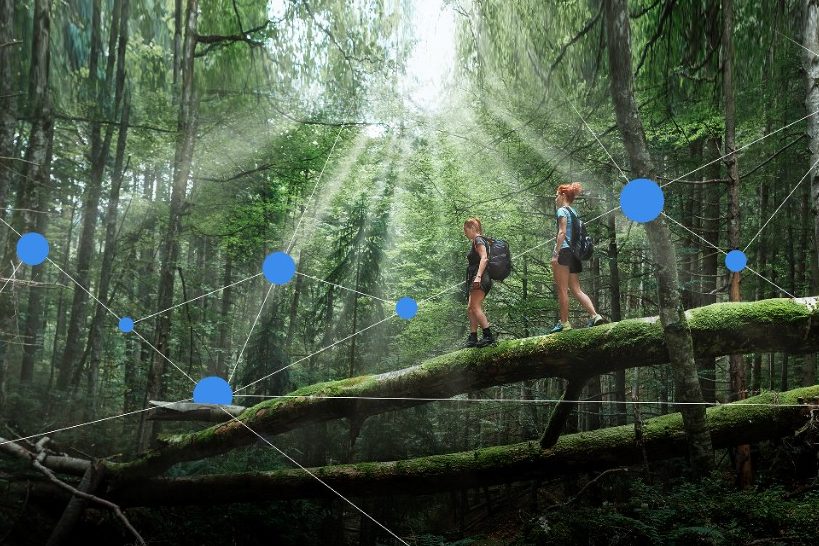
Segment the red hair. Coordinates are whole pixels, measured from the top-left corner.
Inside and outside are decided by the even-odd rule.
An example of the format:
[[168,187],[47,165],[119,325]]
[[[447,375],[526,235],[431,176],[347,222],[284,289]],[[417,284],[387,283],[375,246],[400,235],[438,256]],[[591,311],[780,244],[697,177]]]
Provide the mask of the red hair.
[[464,227],[471,227],[477,230],[480,235],[482,232],[482,228],[481,224],[480,219],[476,217],[468,218],[464,223]]
[[581,193],[582,189],[580,182],[574,182],[572,183],[559,185],[557,189],[557,193],[564,195],[568,204],[571,204],[577,196]]

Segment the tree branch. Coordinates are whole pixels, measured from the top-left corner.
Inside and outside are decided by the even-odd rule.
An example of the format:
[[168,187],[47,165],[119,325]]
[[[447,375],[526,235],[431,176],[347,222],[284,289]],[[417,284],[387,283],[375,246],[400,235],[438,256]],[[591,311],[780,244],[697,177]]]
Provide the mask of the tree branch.
[[665,5],[659,21],[657,29],[641,52],[640,60],[639,61],[634,74],[635,78],[638,74],[646,58],[648,52],[660,37],[666,21],[670,16],[676,2],[676,0],[669,0]]

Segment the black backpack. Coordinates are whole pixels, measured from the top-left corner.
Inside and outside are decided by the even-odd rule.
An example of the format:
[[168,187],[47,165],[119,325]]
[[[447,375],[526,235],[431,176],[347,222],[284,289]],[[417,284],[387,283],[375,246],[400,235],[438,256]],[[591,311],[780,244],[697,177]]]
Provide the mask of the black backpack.
[[508,244],[505,240],[482,236],[487,242],[488,263],[486,269],[491,279],[499,281],[503,281],[511,273],[512,269],[511,253]]
[[587,233],[585,224],[573,211],[570,207],[565,207],[569,213],[572,219],[572,232],[570,246],[572,253],[580,260],[589,260],[593,254],[594,244],[592,239]]

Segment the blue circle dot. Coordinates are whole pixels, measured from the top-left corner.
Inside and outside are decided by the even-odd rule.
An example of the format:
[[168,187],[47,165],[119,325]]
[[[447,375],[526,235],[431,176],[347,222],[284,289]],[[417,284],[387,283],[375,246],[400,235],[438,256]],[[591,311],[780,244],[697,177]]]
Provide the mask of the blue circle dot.
[[657,183],[649,179],[641,178],[632,180],[622,189],[620,196],[620,202],[622,210],[626,217],[633,221],[644,223],[654,220],[661,212],[664,206],[664,196],[662,190]]
[[728,252],[725,258],[725,264],[728,269],[733,272],[738,272],[743,270],[747,264],[747,257],[743,251],[734,249]]
[[197,382],[193,392],[193,400],[195,403],[208,404],[219,404],[228,405],[232,403],[233,393],[229,384],[225,379],[217,376],[208,376]]
[[396,312],[401,319],[411,319],[416,315],[418,307],[416,300],[410,297],[402,297],[397,301],[395,306]]
[[126,316],[119,319],[118,325],[120,330],[124,333],[129,333],[133,330],[134,324],[134,320],[130,317]]
[[34,232],[25,233],[18,241],[17,246],[17,254],[20,260],[27,265],[32,266],[38,265],[44,262],[49,253],[49,244],[46,238],[42,234]]
[[284,252],[279,251],[267,255],[262,266],[263,273],[267,280],[272,283],[278,285],[285,284],[291,280],[295,274],[296,269],[296,265],[293,259],[289,255]]

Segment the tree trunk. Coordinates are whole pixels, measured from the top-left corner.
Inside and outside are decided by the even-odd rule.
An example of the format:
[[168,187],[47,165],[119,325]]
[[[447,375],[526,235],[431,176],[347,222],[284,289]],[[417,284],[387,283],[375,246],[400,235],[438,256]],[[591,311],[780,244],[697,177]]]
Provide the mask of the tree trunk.
[[[23,356],[21,364],[20,380],[22,385],[30,385],[33,379],[36,356],[39,352],[38,348],[43,345],[43,333],[45,320],[43,307],[45,292],[42,287],[34,284],[29,288],[28,303],[24,339],[26,343],[23,348]],[[38,209],[41,213],[37,215],[34,228],[37,232],[45,234],[50,216],[48,212],[51,197],[50,168],[52,159],[53,141],[53,125],[51,133],[47,138],[46,168],[40,170],[40,176],[37,181]],[[31,282],[42,281],[46,278],[43,276],[45,263],[31,268]]]
[[[121,0],[117,63],[116,85],[114,110],[118,110],[121,102],[120,123],[115,154],[115,162],[113,170],[105,220],[106,231],[96,298],[108,306],[110,285],[113,273],[113,265],[116,249],[117,221],[120,191],[124,175],[124,163],[130,108],[129,96],[123,99],[125,79],[125,54],[128,38],[129,0]],[[104,320],[108,317],[108,312],[102,305],[96,304],[91,326],[86,350],[89,355],[89,370],[87,391],[89,412],[86,418],[90,419],[94,417],[96,406],[96,391],[102,348],[102,329]]]
[[[233,288],[227,288],[222,291],[222,296],[219,327],[216,368],[210,371],[210,375],[217,375],[221,377],[227,378],[228,374],[227,363],[230,359],[231,350],[230,345],[230,321],[231,323],[230,311],[232,304]],[[223,281],[223,287],[232,283],[233,271],[233,256],[229,250],[225,250],[225,265]]]
[[[553,448],[542,451],[535,442],[529,442],[390,462],[371,462],[314,468],[310,471],[335,489],[360,497],[378,495],[391,498],[398,494],[422,494],[597,471],[619,466],[642,464],[644,447],[647,458],[653,461],[678,457],[686,448],[686,437],[679,413],[642,421],[643,447],[636,445],[634,427],[629,425],[563,436]],[[300,469],[166,478],[154,478],[112,483],[106,497],[123,506],[179,505],[265,501],[331,496],[333,492]],[[715,447],[722,448],[742,442],[756,442],[788,435],[809,421],[809,406],[788,406],[798,403],[798,399],[819,396],[819,385],[778,394],[768,393],[728,405],[708,409],[708,433]]]
[[[615,214],[609,214],[607,219],[609,239],[608,248],[608,261],[610,273],[609,283],[611,306],[611,322],[617,322],[622,320],[620,288],[620,276],[618,260],[618,248],[616,230],[616,218]],[[614,393],[616,425],[626,425],[625,370],[621,370],[614,373]],[[610,204],[616,203],[612,186],[609,195]]]
[[[185,205],[186,190],[191,166],[194,145],[196,118],[196,100],[194,96],[194,55],[196,43],[196,29],[198,13],[198,0],[188,0],[185,21],[185,33],[181,71],[182,77],[174,169],[174,177],[167,230],[164,234],[161,252],[161,264],[157,308],[161,310],[172,306],[175,270],[179,247],[178,241]],[[145,396],[149,399],[156,399],[160,395],[165,365],[165,360],[161,354],[154,354],[148,376]],[[167,351],[170,332],[170,318],[167,312],[156,317],[156,325],[153,344],[160,353]],[[145,450],[154,439],[155,427],[153,422],[144,421],[142,425],[139,446],[141,450]]]
[[[660,316],[672,366],[677,397],[682,402],[703,402],[696,368],[691,334],[681,303],[676,267],[676,254],[667,225],[662,215],[645,225],[655,264],[655,272],[658,284],[658,301]],[[647,146],[633,91],[630,29],[627,0],[606,0],[605,6],[611,88],[617,120],[635,177],[657,178]],[[682,413],[688,440],[689,455],[692,466],[698,474],[705,474],[712,465],[712,450],[711,441],[706,429],[704,406],[687,405],[680,408]]]
[[[819,52],[819,0],[804,0],[803,21],[803,40],[802,63],[806,76],[806,93],[805,104],[808,115],[819,111],[819,56],[812,52]],[[807,134],[809,138],[809,147],[810,155],[809,164],[811,168],[808,178],[811,186],[812,204],[812,209],[814,216],[814,244],[819,250],[819,179],[816,175],[817,169],[813,168],[819,161],[819,113],[807,118]],[[819,251],[816,251],[814,260],[819,260]]]
[[[306,386],[284,397],[263,402],[247,410],[241,420],[258,433],[280,434],[309,424],[354,416],[358,419],[400,408],[407,408],[426,403],[425,398],[445,398],[490,387],[543,377],[556,377],[578,382],[591,376],[628,368],[669,363],[670,353],[659,317],[649,317],[550,335],[502,342],[491,351],[458,351],[437,357],[412,367],[377,375],[369,375]],[[702,357],[763,350],[767,351],[812,352],[819,346],[819,311],[816,307],[817,297],[716,304],[686,312],[696,355]],[[162,448],[121,466],[123,472],[148,475],[161,472],[175,463],[223,453],[258,440],[243,424],[231,421],[197,432],[164,438]],[[379,399],[365,401],[337,397],[375,397]],[[778,336],[770,336],[771,328],[777,328]]]
[[[20,48],[22,44],[0,47],[0,217],[4,216],[8,191],[11,186],[15,169],[12,158],[14,154],[14,136],[16,123],[17,103],[15,90],[17,79],[15,75],[13,59],[16,48]],[[12,44],[17,38],[15,34],[15,0],[0,0],[0,44]],[[7,262],[1,266],[4,271]]]
[[[723,22],[722,44],[723,60],[723,91],[725,114],[725,153],[729,154],[725,160],[729,181],[728,193],[729,197],[728,237],[730,249],[739,248],[740,227],[739,206],[739,188],[740,184],[735,139],[735,128],[736,124],[733,76],[733,9],[732,0],[722,0]],[[747,397],[744,359],[742,354],[733,354],[729,356],[730,391],[732,395],[730,400],[740,400]],[[750,448],[748,444],[737,445],[734,450],[738,485],[744,488],[751,486],[752,478]],[[740,282],[741,272],[731,272],[730,277],[730,301],[735,302],[741,301]]]
[[[35,0],[34,6],[31,62],[29,78],[29,104],[28,108],[32,123],[25,156],[23,175],[19,181],[14,210],[10,223],[21,233],[30,231],[37,224],[33,210],[39,206],[39,191],[46,191],[42,185],[49,179],[51,154],[53,135],[53,115],[50,95],[48,91],[50,63],[49,37],[50,33],[50,3],[45,0]],[[4,409],[6,402],[6,380],[8,365],[6,357],[7,342],[0,337],[0,410]],[[0,331],[8,332],[14,318],[10,297],[2,297],[0,301]],[[18,263],[16,252],[16,243],[18,239],[13,233],[6,238],[3,264]],[[29,184],[27,180],[37,180],[41,185]]]
[[[596,375],[591,378],[587,384],[586,390],[588,403],[580,406],[579,408],[587,418],[585,430],[594,430],[600,428],[601,424],[602,404],[602,396],[601,375]],[[600,305],[600,267],[599,258],[595,257],[591,261],[592,287],[590,296],[596,309],[599,313]]]
[[[288,328],[285,340],[285,347],[284,351],[289,357],[294,335],[295,337],[295,329],[297,318],[298,306],[303,283],[303,275],[297,275],[294,282],[293,296],[291,301],[288,320]],[[302,250],[300,248],[297,261],[297,271],[303,272],[303,263]],[[355,325],[353,331],[356,332]]]
[[[100,124],[93,121],[90,125],[91,134],[90,138],[91,148],[90,152],[91,166],[83,198],[82,226],[79,238],[76,270],[73,276],[77,283],[89,290],[90,272],[96,239],[96,230],[102,186],[102,182],[112,137],[113,125],[108,125],[103,137]],[[116,42],[119,32],[121,5],[121,0],[115,0],[113,10],[106,66],[105,78],[101,83],[97,75],[98,58],[101,50],[101,25],[100,20],[101,0],[95,0],[93,4],[92,17],[92,36],[89,63],[89,88],[95,104],[90,115],[95,119],[102,119],[109,114],[103,106],[107,101],[115,58]],[[80,376],[77,369],[82,337],[81,332],[86,320],[87,312],[87,292],[75,286],[64,352],[60,362],[57,387],[64,390],[72,383],[76,386]]]
[[[65,291],[60,289],[56,312],[56,323],[51,354],[50,371],[47,389],[50,392],[54,379],[54,375],[59,357],[62,353],[58,349],[62,344],[66,331]],[[70,255],[72,237],[74,225],[74,219],[76,211],[76,203],[73,202],[73,196],[68,197],[71,201],[70,214],[67,220],[68,226],[64,245],[63,246],[63,259],[60,267],[65,271],[67,268]],[[59,282],[69,283],[71,281],[61,273],[57,278]]]

